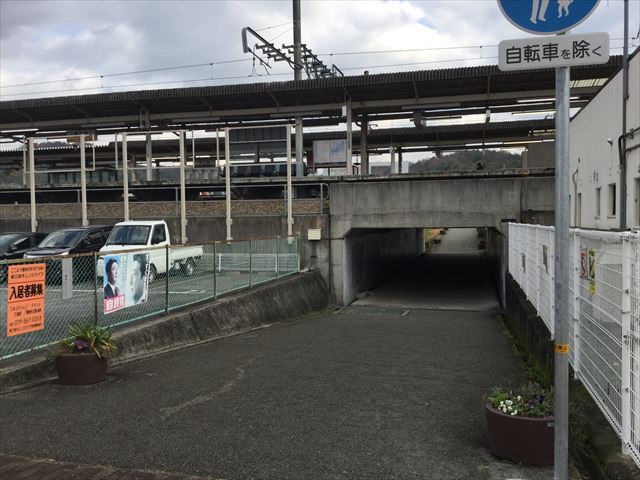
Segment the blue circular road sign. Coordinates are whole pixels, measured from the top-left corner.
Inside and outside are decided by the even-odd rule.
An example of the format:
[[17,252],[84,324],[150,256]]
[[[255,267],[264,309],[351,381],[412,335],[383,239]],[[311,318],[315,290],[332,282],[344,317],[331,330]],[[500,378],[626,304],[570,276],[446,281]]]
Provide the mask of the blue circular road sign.
[[501,11],[510,22],[520,29],[533,34],[555,34],[564,32],[574,27],[583,21],[594,11],[600,0],[498,0]]

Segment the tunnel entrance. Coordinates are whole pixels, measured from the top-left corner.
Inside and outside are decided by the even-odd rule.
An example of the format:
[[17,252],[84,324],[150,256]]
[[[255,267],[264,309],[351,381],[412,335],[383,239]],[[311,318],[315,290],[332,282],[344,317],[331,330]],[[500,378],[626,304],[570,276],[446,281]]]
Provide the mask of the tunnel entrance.
[[[457,228],[453,229],[417,229],[424,242],[423,248],[410,258],[409,253],[417,245],[396,246],[396,251],[404,254],[394,257],[396,262],[384,257],[384,249],[369,247],[371,254],[363,256],[362,241],[355,241],[357,252],[348,241],[346,247],[352,247],[344,255],[353,254],[350,275],[354,288],[352,306],[357,307],[370,306],[392,308],[449,310],[495,312],[501,311],[499,288],[495,281],[495,264],[492,260],[495,248],[495,234],[492,229]],[[370,286],[362,289],[365,272],[387,273],[374,283],[372,277]],[[396,241],[402,237],[410,242],[415,237],[405,232],[404,236],[396,233]],[[370,232],[363,237],[369,237],[369,243],[373,242],[374,233]],[[374,251],[380,253],[380,257],[373,256]],[[358,266],[363,266],[363,270],[357,271]]]

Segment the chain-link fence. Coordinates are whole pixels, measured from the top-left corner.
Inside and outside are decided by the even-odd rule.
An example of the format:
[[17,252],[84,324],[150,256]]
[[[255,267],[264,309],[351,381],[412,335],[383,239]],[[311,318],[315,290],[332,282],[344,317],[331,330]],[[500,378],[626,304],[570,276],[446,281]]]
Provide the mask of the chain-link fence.
[[196,245],[121,250],[103,254],[84,254],[61,257],[45,257],[0,262],[0,291],[5,297],[0,304],[0,359],[9,357],[58,342],[65,337],[72,323],[94,323],[101,326],[111,327],[132,322],[199,302],[216,298],[220,294],[266,282],[299,271],[298,237],[274,238]]
[[[572,229],[571,234],[570,311],[571,316],[569,326],[570,361],[577,378],[582,382],[622,440],[624,446],[640,467],[640,234],[627,232],[607,232]],[[554,290],[553,262],[554,254],[554,227],[519,224],[509,224],[509,272],[525,293],[553,334]]]

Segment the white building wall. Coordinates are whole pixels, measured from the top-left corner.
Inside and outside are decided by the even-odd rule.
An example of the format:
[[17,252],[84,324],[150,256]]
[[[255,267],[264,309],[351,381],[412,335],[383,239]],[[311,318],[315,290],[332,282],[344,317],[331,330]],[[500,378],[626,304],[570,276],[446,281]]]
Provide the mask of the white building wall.
[[[622,71],[620,71],[570,123],[570,172],[577,182],[577,187],[571,180],[571,226],[606,230],[620,228],[620,199],[618,139],[622,132]],[[640,226],[640,147],[627,155],[627,227]],[[629,97],[627,105],[627,130],[640,127],[640,52],[636,50],[629,63]],[[609,189],[611,184],[615,184],[615,214],[612,214],[612,204]],[[627,148],[640,143],[640,131],[631,139],[627,139]],[[597,188],[600,188],[600,215],[597,211]],[[576,205],[576,198],[581,200]]]

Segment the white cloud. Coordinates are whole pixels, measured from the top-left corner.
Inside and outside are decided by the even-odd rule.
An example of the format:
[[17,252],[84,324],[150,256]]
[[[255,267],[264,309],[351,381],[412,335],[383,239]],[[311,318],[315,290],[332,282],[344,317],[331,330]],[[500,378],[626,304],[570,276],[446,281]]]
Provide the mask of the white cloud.
[[[192,85],[254,81],[250,57],[242,53],[240,31],[245,26],[257,28],[291,22],[291,0],[176,1],[152,2],[135,0],[125,1],[26,1],[4,0],[0,2],[0,85],[6,85],[203,63],[243,58],[246,62],[105,78],[101,81],[67,82],[17,88],[2,88],[3,100],[25,97],[7,96],[13,93],[45,91],[94,86],[109,86],[226,77],[242,77],[225,81],[215,80],[187,83]],[[352,1],[302,0],[302,39],[316,53],[335,53],[321,58],[328,64],[333,62],[349,74],[360,74],[365,67],[372,73],[493,63],[494,59],[477,60],[496,55],[496,49],[485,46],[497,44],[501,39],[527,36],[502,18],[495,0],[387,1]],[[622,37],[622,0],[603,0],[597,10],[577,31],[606,31],[614,38]],[[293,42],[289,25],[259,32],[268,40],[280,35],[275,41],[277,45]],[[631,1],[630,31],[635,35],[640,17],[640,1]],[[379,54],[337,55],[344,52],[421,49],[441,50]],[[284,63],[273,64],[271,72],[287,75],[273,77],[274,81],[288,79],[291,71]],[[379,66],[416,63],[422,64],[380,68]],[[462,49],[444,49],[455,46],[475,47]],[[621,46],[621,41],[612,41],[613,46]],[[57,94],[93,93],[82,91]],[[182,86],[178,83],[158,87]],[[271,80],[260,76],[259,81]],[[450,63],[432,63],[445,60]]]

